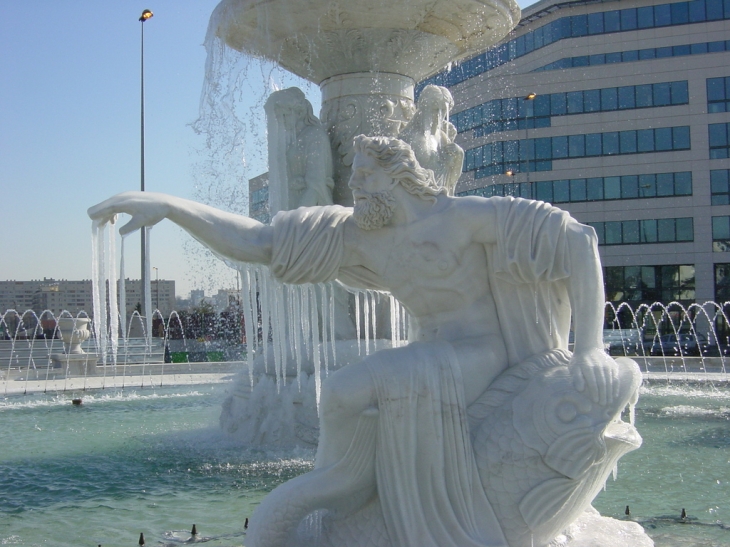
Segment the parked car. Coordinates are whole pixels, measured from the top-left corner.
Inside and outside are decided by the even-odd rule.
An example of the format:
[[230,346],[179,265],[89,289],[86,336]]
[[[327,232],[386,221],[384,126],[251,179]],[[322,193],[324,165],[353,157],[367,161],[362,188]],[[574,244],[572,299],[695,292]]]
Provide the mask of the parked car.
[[706,355],[712,352],[712,349],[704,335],[697,333],[681,333],[677,334],[667,334],[653,340],[647,353],[654,356],[676,356],[680,355],[685,356],[693,356]]
[[641,353],[641,332],[637,329],[603,329],[603,339],[604,347],[609,354],[613,356],[627,355],[631,356],[636,355]]

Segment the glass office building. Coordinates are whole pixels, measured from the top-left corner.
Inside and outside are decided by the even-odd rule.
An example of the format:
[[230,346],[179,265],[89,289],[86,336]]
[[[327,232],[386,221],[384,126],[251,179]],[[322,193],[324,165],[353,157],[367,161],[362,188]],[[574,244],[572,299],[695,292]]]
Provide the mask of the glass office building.
[[544,0],[524,10],[519,27],[498,46],[424,82],[448,86],[456,101],[451,120],[459,131],[458,141],[465,151],[464,171],[455,192],[460,195],[510,195],[545,200],[571,212],[579,221],[592,225],[598,232],[609,300],[635,303],[676,300],[685,303],[730,299],[730,102],[730,0],[697,0],[670,3],[635,0],[565,2]]

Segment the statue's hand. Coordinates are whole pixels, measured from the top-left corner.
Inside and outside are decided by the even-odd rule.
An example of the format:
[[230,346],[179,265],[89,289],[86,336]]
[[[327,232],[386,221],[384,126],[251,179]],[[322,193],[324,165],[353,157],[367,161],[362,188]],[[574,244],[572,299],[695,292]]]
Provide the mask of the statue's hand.
[[125,192],[112,197],[88,209],[88,216],[98,224],[102,224],[115,221],[117,213],[125,213],[131,215],[132,219],[119,230],[121,235],[125,235],[139,229],[144,226],[151,226],[159,222],[168,215],[170,208],[165,196],[160,194],[145,192]]
[[610,404],[618,394],[619,389],[618,374],[618,365],[615,360],[608,355],[602,349],[595,348],[588,350],[576,351],[570,361],[570,367],[573,377],[574,385],[577,390],[582,392],[587,388],[590,396],[593,401],[601,405]]

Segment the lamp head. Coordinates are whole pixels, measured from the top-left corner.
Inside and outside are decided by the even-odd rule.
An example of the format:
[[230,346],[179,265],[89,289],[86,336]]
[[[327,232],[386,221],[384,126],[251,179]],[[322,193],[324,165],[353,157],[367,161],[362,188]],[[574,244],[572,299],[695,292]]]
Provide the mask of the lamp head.
[[153,17],[153,13],[150,9],[145,9],[139,19],[140,22],[144,22],[152,17]]

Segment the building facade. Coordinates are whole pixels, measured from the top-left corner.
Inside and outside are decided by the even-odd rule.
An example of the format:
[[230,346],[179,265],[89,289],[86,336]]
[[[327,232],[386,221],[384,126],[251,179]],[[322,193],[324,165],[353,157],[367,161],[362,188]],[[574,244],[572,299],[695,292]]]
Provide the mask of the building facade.
[[[0,315],[11,308],[22,314],[28,310],[33,310],[38,316],[47,309],[57,316],[65,310],[75,316],[82,311],[93,316],[93,297],[91,280],[56,280],[52,278],[46,278],[42,280],[20,281],[0,281]],[[151,295],[153,308],[159,309],[163,315],[168,316],[175,308],[175,280],[151,280]],[[131,314],[142,299],[140,280],[125,279],[127,315]]]
[[257,176],[249,180],[249,217],[259,221],[264,224],[269,224],[271,219],[269,200],[269,172]]
[[463,173],[456,190],[457,195],[512,195],[544,200],[569,211],[580,221],[593,226],[598,233],[608,300],[629,303],[730,301],[730,3],[719,0],[670,1],[634,0],[562,2],[544,0],[524,10],[519,27],[498,46],[424,82],[447,86],[456,100],[451,120],[459,131],[458,141],[465,151]]

